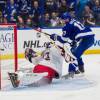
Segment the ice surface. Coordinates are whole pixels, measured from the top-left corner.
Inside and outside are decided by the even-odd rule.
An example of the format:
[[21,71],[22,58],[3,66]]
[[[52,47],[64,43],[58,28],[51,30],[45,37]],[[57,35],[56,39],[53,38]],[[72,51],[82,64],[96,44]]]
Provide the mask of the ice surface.
[[[53,80],[53,83],[51,85],[35,88],[24,88],[12,89],[14,88],[10,85],[6,86],[4,90],[6,91],[0,91],[0,100],[15,100],[13,99],[19,100],[17,99],[22,100],[22,99],[25,100],[100,100],[100,55],[84,55],[83,57],[85,64],[85,75],[83,76],[78,77],[73,79],[67,80]],[[64,63],[63,68],[63,73],[64,75],[67,71],[67,64]],[[25,63],[21,65],[22,67],[22,65],[27,68],[26,65],[31,67],[34,65],[29,65],[28,61],[27,63],[26,61]],[[21,60],[21,62],[23,61],[25,60]]]

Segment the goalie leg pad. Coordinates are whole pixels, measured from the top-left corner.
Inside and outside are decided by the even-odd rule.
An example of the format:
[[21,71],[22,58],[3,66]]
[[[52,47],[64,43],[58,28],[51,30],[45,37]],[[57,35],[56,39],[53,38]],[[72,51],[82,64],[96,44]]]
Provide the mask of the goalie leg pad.
[[15,73],[8,73],[10,79],[13,87],[15,88],[19,86],[18,77],[19,76]]
[[48,73],[44,73],[46,72],[42,73],[20,73],[19,75],[20,85],[22,86],[32,84],[35,82],[39,81],[40,80],[45,76],[47,76]]
[[39,65],[35,66],[35,68],[33,70],[34,73],[40,73],[47,72],[49,74],[46,76],[45,77],[50,79],[51,81],[53,77],[54,78],[59,78],[59,76],[58,72],[57,72],[53,69],[47,66],[41,65]]

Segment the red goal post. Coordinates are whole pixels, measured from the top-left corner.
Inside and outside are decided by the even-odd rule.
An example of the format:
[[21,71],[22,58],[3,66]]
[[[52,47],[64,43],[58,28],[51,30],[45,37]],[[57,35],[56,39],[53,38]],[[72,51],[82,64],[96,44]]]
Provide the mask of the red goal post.
[[[14,64],[13,66],[14,68],[13,67],[14,71],[17,71],[18,65],[18,59],[17,55],[18,57],[17,53],[18,55],[17,50],[18,52],[17,43],[17,28],[16,24],[0,24],[0,90],[2,86],[1,87],[2,83],[2,75],[3,77],[2,72],[2,63],[1,65],[2,60],[6,59],[10,59],[6,57],[8,56],[4,56],[7,55],[11,55],[12,52],[12,57]],[[8,34],[10,34],[8,35],[13,37],[11,38],[9,37],[7,41],[7,38],[6,38]],[[8,44],[10,44],[9,48],[8,46],[7,48]],[[2,57],[2,55],[4,51],[4,55]],[[11,40],[12,39],[12,42]],[[11,46],[13,47],[10,47]]]

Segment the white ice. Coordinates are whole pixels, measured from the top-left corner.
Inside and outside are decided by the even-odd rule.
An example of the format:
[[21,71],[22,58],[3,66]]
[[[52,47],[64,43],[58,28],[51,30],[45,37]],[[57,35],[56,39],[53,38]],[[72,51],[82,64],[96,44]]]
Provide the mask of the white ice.
[[[85,64],[85,75],[82,77],[78,77],[73,79],[67,80],[54,80],[52,84],[51,85],[35,88],[37,87],[29,88],[24,88],[12,89],[14,88],[10,85],[7,89],[6,91],[0,91],[0,100],[15,100],[13,99],[20,100],[100,100],[100,55],[84,55],[83,57]],[[63,73],[64,75],[67,71],[67,64],[64,63],[63,68]],[[26,63],[24,63],[23,65],[25,68],[26,64]],[[31,66],[28,64],[27,62],[27,66]]]

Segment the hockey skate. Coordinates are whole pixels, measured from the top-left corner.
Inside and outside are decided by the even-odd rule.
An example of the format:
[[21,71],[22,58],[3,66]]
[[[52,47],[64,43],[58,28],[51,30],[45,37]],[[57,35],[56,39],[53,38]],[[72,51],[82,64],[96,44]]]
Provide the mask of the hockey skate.
[[69,66],[68,70],[68,74],[67,74],[62,77],[66,79],[73,78],[75,77],[73,76],[77,76],[75,75],[80,74],[80,71],[78,65],[75,63],[70,63]]
[[81,72],[78,70],[74,71],[72,71],[67,74],[62,76],[63,79],[68,79],[73,78],[77,76],[80,76]]
[[82,74],[83,73],[85,72],[84,67],[84,65],[79,65],[79,70]]
[[77,70],[76,69],[75,74],[80,74],[80,72],[81,71]]
[[13,87],[15,88],[19,86],[18,75],[15,73],[10,73],[8,72],[9,77]]
[[65,79],[70,79],[82,77],[84,76],[84,73],[79,71],[78,69],[77,71],[73,72],[75,71],[70,72],[67,74],[62,76],[61,78],[67,80]]
[[75,72],[70,72],[67,74],[62,76],[62,79],[67,79],[74,78],[74,76]]

